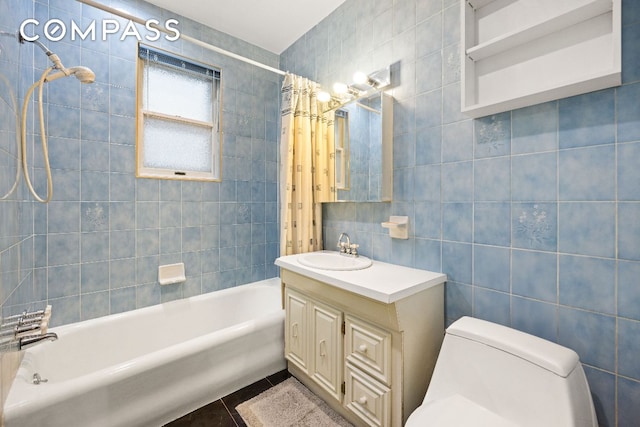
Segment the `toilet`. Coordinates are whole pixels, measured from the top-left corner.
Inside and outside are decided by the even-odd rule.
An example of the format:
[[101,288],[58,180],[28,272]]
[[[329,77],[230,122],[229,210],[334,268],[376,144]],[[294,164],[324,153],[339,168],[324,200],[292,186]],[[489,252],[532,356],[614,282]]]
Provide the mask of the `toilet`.
[[594,427],[598,426],[593,403],[584,370],[575,351],[551,342],[507,327],[471,317],[463,317],[455,322],[447,329],[428,390],[422,404],[408,418],[405,427],[490,427]]

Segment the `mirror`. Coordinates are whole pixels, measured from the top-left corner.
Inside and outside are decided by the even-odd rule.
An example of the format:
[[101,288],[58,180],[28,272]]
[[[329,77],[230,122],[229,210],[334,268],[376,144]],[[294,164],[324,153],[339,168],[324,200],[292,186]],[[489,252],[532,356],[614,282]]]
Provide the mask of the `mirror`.
[[393,97],[383,92],[377,92],[369,96],[351,101],[340,106],[335,112],[335,124],[336,201],[381,202],[392,201],[393,177]]

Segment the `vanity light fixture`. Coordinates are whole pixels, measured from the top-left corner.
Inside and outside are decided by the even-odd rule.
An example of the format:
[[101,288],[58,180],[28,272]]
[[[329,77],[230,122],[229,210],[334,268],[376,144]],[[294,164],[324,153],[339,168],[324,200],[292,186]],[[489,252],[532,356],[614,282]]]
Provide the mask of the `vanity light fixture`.
[[369,78],[364,72],[358,71],[353,75],[353,82],[356,84],[360,85],[365,84],[369,81]]
[[366,97],[384,89],[391,84],[391,78],[390,67],[386,67],[369,74],[368,75],[360,71],[356,72],[353,76],[353,83],[349,85],[339,82],[333,83],[331,95],[325,91],[318,92],[318,101],[328,103],[328,111],[337,108],[346,103]]
[[346,84],[338,82],[337,82],[333,84],[333,90],[335,94],[339,95],[346,94],[348,91],[348,87]]
[[317,95],[317,100],[320,102],[329,102],[331,99],[331,94],[325,91],[319,91]]

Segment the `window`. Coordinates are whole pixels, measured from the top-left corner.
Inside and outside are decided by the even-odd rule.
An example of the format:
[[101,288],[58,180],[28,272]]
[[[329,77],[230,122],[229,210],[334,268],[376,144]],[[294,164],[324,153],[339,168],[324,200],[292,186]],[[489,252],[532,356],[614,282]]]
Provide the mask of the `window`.
[[211,66],[191,61],[176,55],[140,44],[138,52],[137,177],[213,181],[220,180],[221,142],[220,109],[220,70]]

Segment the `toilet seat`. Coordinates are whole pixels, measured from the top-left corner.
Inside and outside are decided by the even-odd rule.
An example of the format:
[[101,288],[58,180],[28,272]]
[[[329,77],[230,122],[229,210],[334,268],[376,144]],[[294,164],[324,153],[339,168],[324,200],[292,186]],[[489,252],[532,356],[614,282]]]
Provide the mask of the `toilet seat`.
[[442,399],[426,402],[414,411],[407,421],[405,427],[428,427],[432,426],[436,427],[518,427],[518,425],[498,415],[462,396],[457,394]]

